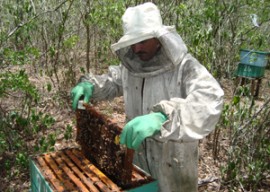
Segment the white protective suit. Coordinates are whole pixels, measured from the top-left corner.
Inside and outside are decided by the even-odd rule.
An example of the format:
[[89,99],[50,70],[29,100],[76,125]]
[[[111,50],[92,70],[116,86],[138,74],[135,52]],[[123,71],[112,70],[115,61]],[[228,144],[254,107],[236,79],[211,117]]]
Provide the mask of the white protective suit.
[[[124,35],[117,43],[112,45],[112,50],[115,51],[121,61],[121,65],[117,66],[110,66],[108,75],[96,76],[92,74],[82,77],[79,81],[91,81],[94,85],[94,92],[92,98],[98,100],[110,99],[124,94],[125,109],[127,120],[128,121],[139,115],[147,114],[152,111],[157,112],[162,112],[167,115],[168,119],[163,125],[159,134],[146,139],[140,147],[135,153],[134,163],[149,173],[158,180],[160,191],[169,192],[193,192],[197,191],[198,173],[198,140],[203,138],[214,129],[222,110],[223,102],[223,92],[218,83],[206,69],[191,55],[187,51],[186,46],[174,28],[162,25],[162,23],[159,11],[155,5],[151,3],[146,3],[136,7],[128,8],[122,18],[124,25]],[[158,38],[162,46],[161,50],[156,54],[152,60],[145,62],[141,61],[131,50],[130,45],[153,37]],[[142,17],[139,19],[134,19],[138,17]]]

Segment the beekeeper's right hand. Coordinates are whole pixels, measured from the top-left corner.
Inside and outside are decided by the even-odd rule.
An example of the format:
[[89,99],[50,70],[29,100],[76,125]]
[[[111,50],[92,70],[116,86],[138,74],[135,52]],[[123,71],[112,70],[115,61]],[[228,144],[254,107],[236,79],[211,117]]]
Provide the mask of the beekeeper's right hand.
[[82,97],[84,98],[84,103],[88,103],[93,93],[94,87],[94,85],[89,82],[80,82],[72,89],[71,93],[72,105],[72,109],[75,110],[77,109],[79,99]]

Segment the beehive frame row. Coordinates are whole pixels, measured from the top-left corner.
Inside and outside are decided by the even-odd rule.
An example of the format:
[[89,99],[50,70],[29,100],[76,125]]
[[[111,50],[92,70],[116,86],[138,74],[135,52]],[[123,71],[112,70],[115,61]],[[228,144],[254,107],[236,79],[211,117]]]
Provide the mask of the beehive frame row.
[[151,177],[141,170],[139,168],[133,167],[132,174],[132,180],[130,184],[124,189],[120,187],[109,178],[94,165],[85,157],[80,149],[76,148],[66,149],[60,151],[48,153],[32,157],[30,160],[31,180],[31,191],[34,192],[38,191],[49,192],[60,192],[77,191],[90,192],[127,191],[139,191],[143,190],[148,189],[148,191],[155,191],[157,188],[157,182],[152,179]]

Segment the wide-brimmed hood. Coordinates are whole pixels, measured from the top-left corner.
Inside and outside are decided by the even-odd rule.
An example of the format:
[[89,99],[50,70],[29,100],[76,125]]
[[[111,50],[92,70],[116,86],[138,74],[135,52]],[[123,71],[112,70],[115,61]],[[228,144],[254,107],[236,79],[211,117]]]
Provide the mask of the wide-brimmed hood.
[[[133,75],[138,76],[145,77],[159,74],[165,71],[172,69],[179,64],[187,52],[187,48],[185,44],[180,36],[176,31],[174,26],[166,26],[162,24],[162,19],[159,10],[155,4],[149,2],[137,6],[128,8],[122,17],[124,34],[122,38],[116,43],[111,46],[113,52],[117,54],[122,63]],[[157,38],[161,44],[161,48],[151,60],[147,61],[143,61],[135,54],[133,52],[130,46],[150,38]]]
[[[172,69],[179,64],[187,52],[187,48],[179,34],[176,31],[174,26],[167,26],[163,25],[159,9],[154,4],[149,2],[135,7],[128,8],[122,18],[123,24],[124,36],[116,43],[111,46],[112,50],[117,54],[122,63],[133,75],[138,76],[145,77],[159,74],[165,71]],[[147,61],[142,61],[138,56],[134,54],[130,46],[150,38],[157,38],[161,44],[161,48],[151,60]]]

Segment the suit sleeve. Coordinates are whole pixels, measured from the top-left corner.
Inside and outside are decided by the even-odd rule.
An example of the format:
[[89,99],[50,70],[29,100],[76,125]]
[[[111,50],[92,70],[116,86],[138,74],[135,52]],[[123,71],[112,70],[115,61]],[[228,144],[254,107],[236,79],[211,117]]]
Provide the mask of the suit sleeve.
[[201,139],[213,131],[218,121],[222,111],[223,105],[223,97],[224,93],[219,84],[206,69],[205,67],[200,64],[197,60],[191,57],[185,60],[180,68],[179,73],[177,88],[187,96],[184,98],[172,98],[169,100],[164,100],[154,106],[152,110],[156,112],[159,111],[167,115],[169,120],[164,123],[161,129],[161,135],[157,136],[162,141],[171,140],[187,142]]
[[99,75],[95,75],[91,73],[86,75],[82,76],[79,81],[81,82],[86,81],[91,82],[94,86],[94,93],[93,91],[92,99],[99,101],[100,100],[109,100],[119,96],[123,96],[122,80],[122,76],[121,78],[122,72],[122,66],[120,65],[118,66],[109,66],[107,74]]

